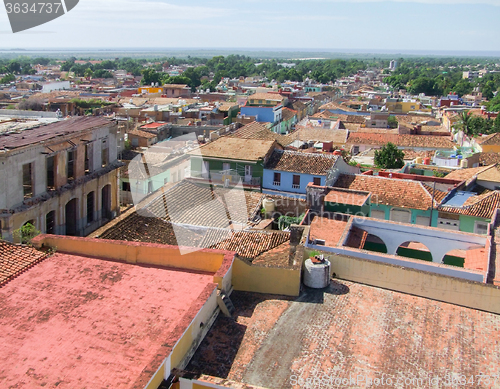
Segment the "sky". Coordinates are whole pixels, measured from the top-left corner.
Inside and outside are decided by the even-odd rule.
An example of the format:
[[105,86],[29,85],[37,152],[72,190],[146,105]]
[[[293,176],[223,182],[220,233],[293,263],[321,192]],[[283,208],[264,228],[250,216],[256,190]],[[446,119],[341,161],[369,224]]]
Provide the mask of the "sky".
[[102,0],[80,0],[79,4],[70,12],[50,22],[23,32],[12,34],[5,7],[0,6],[0,48],[146,48],[255,48],[293,50],[307,49],[353,51],[359,50],[390,51],[396,50],[441,51],[481,51],[500,52],[500,0],[277,0]]

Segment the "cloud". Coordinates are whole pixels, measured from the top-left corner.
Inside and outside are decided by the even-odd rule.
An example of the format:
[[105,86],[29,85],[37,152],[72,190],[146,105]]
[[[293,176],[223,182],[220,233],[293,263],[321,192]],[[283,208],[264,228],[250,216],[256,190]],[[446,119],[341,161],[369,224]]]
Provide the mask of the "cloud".
[[[460,4],[481,5],[485,5],[500,6],[500,0],[308,0],[310,1],[328,3],[382,3],[380,2],[409,3],[423,4],[438,5],[438,4],[445,5],[455,5]],[[295,0],[298,1],[303,1],[301,0]]]

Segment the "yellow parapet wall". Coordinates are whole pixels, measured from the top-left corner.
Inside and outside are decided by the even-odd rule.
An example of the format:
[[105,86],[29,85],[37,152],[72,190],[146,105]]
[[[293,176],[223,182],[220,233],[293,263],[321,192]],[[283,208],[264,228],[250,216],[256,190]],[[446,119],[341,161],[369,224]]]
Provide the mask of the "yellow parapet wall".
[[261,293],[265,293],[292,296],[298,296],[300,292],[301,275],[301,271],[300,267],[296,268],[285,268],[269,267],[253,266],[236,257],[233,266],[232,280],[234,290]]
[[77,255],[83,255],[129,262],[129,263],[146,264],[213,273],[218,273],[224,262],[225,257],[228,253],[220,251],[205,249],[182,255],[178,247],[165,245],[144,243],[85,238],[51,235],[40,235],[32,240],[32,244],[37,248],[46,247],[52,247],[61,252],[71,253]]
[[[373,261],[339,255],[335,255],[331,261],[332,265],[332,270],[338,278],[350,281],[387,289],[475,309],[500,314],[500,287],[416,270],[383,264]],[[325,253],[326,257],[332,254]]]

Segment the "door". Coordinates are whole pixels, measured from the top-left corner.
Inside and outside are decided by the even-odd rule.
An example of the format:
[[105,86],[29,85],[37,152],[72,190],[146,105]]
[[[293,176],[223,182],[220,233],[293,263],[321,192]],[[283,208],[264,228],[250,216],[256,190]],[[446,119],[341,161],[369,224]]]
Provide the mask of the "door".
[[252,166],[250,165],[245,165],[245,181],[246,183],[250,183],[252,180]]
[[107,185],[102,188],[101,199],[102,197],[102,218],[105,219],[111,219],[111,185]]
[[202,170],[202,178],[207,179],[209,178],[209,161],[203,161]]
[[67,203],[65,207],[66,230],[66,235],[73,236],[77,236],[78,224],[78,214],[77,199],[73,199]]

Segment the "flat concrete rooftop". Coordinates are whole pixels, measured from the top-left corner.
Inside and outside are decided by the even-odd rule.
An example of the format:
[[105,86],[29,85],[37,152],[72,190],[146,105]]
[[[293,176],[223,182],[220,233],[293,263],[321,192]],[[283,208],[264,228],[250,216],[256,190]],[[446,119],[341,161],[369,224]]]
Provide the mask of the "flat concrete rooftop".
[[9,282],[0,290],[0,388],[32,388],[39,387],[65,389],[88,388],[143,388],[166,357],[216,287],[213,283],[213,274],[179,271],[158,267],[135,265],[72,255],[55,254]]
[[[234,292],[231,297],[236,309],[234,321],[220,316],[201,344],[186,370],[193,372],[204,380],[210,380],[210,376],[270,388],[327,388],[340,387],[359,388],[376,387],[363,383],[352,385],[335,385],[335,380],[359,375],[372,380],[390,376],[393,380],[423,378],[424,385],[398,386],[412,388],[442,387],[447,374],[462,374],[466,377],[497,374],[500,363],[500,316],[466,308],[351,282],[335,280],[326,290],[307,289],[295,300],[268,295]],[[297,384],[303,379],[326,376],[331,380],[329,385]],[[443,380],[438,386],[428,386],[425,381],[437,376]],[[471,388],[490,388],[499,386],[476,383]]]

